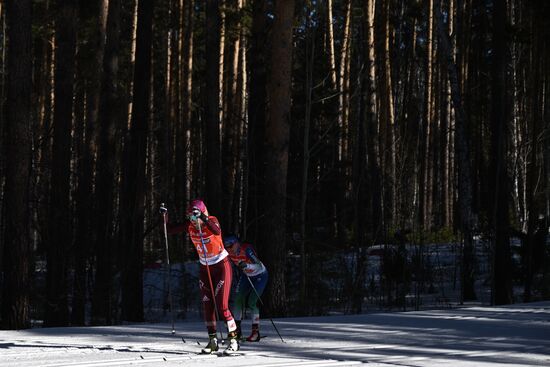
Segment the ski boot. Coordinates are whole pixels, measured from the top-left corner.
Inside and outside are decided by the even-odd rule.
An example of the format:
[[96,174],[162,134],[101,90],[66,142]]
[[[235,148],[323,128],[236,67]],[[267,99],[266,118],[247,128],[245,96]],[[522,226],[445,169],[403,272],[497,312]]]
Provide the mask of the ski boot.
[[209,334],[209,342],[206,346],[206,347],[201,350],[201,353],[204,354],[211,354],[217,352],[219,349],[218,342],[216,336],[216,334]]
[[235,330],[237,337],[237,338],[239,341],[243,340],[243,338],[241,328],[241,320],[235,320],[236,325],[237,329]]
[[249,342],[259,342],[261,337],[259,331],[259,325],[257,324],[253,324],[252,327],[252,332],[250,336],[246,338],[246,341]]
[[240,348],[239,342],[237,338],[237,334],[236,331],[235,331],[228,333],[228,345],[226,349],[222,352],[226,355],[231,355],[237,352]]

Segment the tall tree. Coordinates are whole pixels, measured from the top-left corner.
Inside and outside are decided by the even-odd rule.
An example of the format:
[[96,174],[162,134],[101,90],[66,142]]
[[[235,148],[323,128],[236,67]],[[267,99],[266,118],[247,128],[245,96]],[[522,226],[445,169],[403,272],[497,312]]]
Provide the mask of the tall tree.
[[92,46],[90,50],[92,57],[86,60],[82,60],[83,57],[88,57],[88,52],[81,56],[81,68],[85,68],[84,72],[87,86],[86,97],[86,118],[84,138],[81,149],[80,163],[78,167],[78,188],[75,196],[77,225],[75,233],[75,273],[71,321],[72,325],[83,325],[85,321],[85,314],[87,294],[87,272],[88,258],[94,243],[92,211],[94,194],[93,189],[94,164],[97,144],[98,121],[101,84],[101,68],[103,60],[105,45],[105,38],[108,0],[96,0],[87,16],[97,21],[92,21],[91,35],[89,41]]
[[242,235],[256,243],[258,238],[259,232],[254,224],[262,217],[264,212],[263,199],[263,188],[265,169],[265,152],[263,147],[265,139],[266,109],[267,92],[266,85],[267,72],[266,68],[267,56],[267,19],[266,2],[262,0],[252,0],[252,24],[250,40],[249,61],[250,74],[248,91],[248,114],[247,155],[247,202]]
[[305,83],[304,87],[305,93],[305,114],[304,119],[302,173],[302,180],[300,196],[300,243],[301,268],[300,291],[300,302],[304,310],[308,310],[307,289],[307,254],[306,249],[307,235],[306,229],[309,173],[310,169],[310,137],[312,108],[313,78],[315,43],[315,30],[311,15],[312,10],[310,6],[306,6],[305,42]]
[[368,182],[372,184],[371,190],[368,218],[370,218],[370,224],[368,228],[372,238],[376,239],[381,227],[382,219],[382,200],[381,175],[379,161],[377,117],[376,70],[375,22],[375,18],[376,0],[368,0],[365,4],[366,23],[365,26],[367,30],[366,40],[367,60],[366,102],[365,115],[365,126],[366,137],[365,144],[367,148]]
[[205,134],[206,144],[206,193],[207,203],[212,212],[218,215],[223,224],[223,214],[221,211],[221,162],[219,105],[220,77],[219,73],[220,57],[220,30],[221,25],[219,4],[217,0],[206,0],[206,7],[206,96]]
[[180,0],[180,9],[181,15],[180,19],[181,27],[180,47],[181,51],[181,61],[182,65],[181,70],[181,120],[178,126],[176,137],[176,202],[183,204],[189,200],[190,192],[190,181],[188,178],[191,172],[191,127],[193,96],[193,42],[194,8],[192,2]]
[[55,97],[53,129],[53,147],[51,179],[51,189],[47,244],[47,264],[45,326],[60,326],[68,324],[68,282],[69,250],[73,242],[71,221],[70,184],[71,139],[74,81],[76,42],[77,0],[58,0],[57,5],[54,93]]
[[30,218],[29,201],[29,183],[31,168],[31,96],[32,74],[31,25],[31,0],[6,0],[7,12],[7,34],[9,45],[7,59],[7,74],[6,123],[2,148],[6,158],[5,167],[5,181],[2,211],[2,221],[0,237],[2,239],[3,261],[2,304],[1,309],[2,329],[21,329],[30,327],[30,303],[31,247],[29,233]]
[[234,14],[235,21],[230,23],[226,20],[226,41],[225,64],[226,76],[225,80],[226,84],[226,96],[224,100],[223,143],[222,147],[223,151],[222,157],[223,169],[223,196],[225,223],[222,224],[226,231],[236,232],[238,229],[238,221],[234,216],[235,208],[238,204],[238,188],[237,184],[238,174],[237,168],[239,155],[240,145],[241,127],[243,123],[241,113],[241,93],[237,86],[243,85],[240,81],[242,73],[239,72],[239,67],[242,67],[240,53],[242,49],[243,38],[241,17],[243,4],[242,0],[237,0],[232,4],[227,4],[227,9],[231,9]]
[[430,230],[432,222],[432,183],[433,163],[432,159],[433,111],[433,69],[434,49],[433,45],[434,23],[434,0],[428,0],[427,21],[426,56],[425,65],[425,75],[426,79],[424,87],[425,89],[424,112],[423,123],[424,125],[422,171],[422,188],[420,191],[422,199],[422,223],[425,230]]
[[143,243],[146,178],[145,174],[148,126],[150,110],[152,25],[154,6],[154,1],[148,0],[139,0],[136,45],[136,57],[134,71],[132,115],[129,133],[125,140],[122,170],[122,180],[120,206],[119,262],[121,274],[122,320],[129,321],[143,321]]
[[493,274],[494,278],[493,301],[495,305],[508,304],[512,302],[512,286],[510,270],[511,259],[509,237],[509,192],[506,153],[506,147],[508,127],[508,116],[506,104],[506,67],[507,63],[506,50],[506,4],[502,1],[496,1],[493,5],[492,53],[491,84],[492,109],[491,120],[491,186],[494,191],[490,201],[489,216],[491,222],[494,257],[494,265]]
[[452,102],[455,111],[456,127],[456,144],[458,167],[458,198],[460,214],[460,226],[464,241],[462,263],[462,299],[466,301],[477,299],[474,287],[474,254],[473,231],[472,195],[471,190],[472,185],[470,161],[470,150],[467,131],[467,116],[464,110],[459,84],[457,67],[453,57],[453,50],[451,46],[451,41],[443,23],[443,16],[441,13],[439,1],[436,4],[437,9],[436,16],[437,28],[442,52],[444,55],[450,87]]
[[269,102],[268,107],[266,129],[266,162],[265,201],[266,213],[265,225],[263,229],[264,237],[261,243],[271,274],[269,301],[273,313],[281,315],[286,313],[285,275],[286,243],[286,211],[288,160],[291,93],[291,82],[293,43],[294,0],[277,0],[275,6],[273,27],[271,33],[271,58],[267,93]]
[[388,158],[384,157],[385,187],[383,188],[384,208],[386,225],[391,225],[391,219],[397,215],[396,210],[396,184],[397,180],[396,175],[396,156],[394,99],[393,95],[392,78],[391,53],[392,38],[391,11],[391,1],[385,1],[383,5],[382,17],[384,24],[383,57],[382,68],[383,72],[382,77],[382,88],[381,92],[382,96],[380,110],[381,115],[380,130],[381,138],[385,143],[387,154],[383,154]]
[[95,262],[96,268],[92,304],[92,324],[111,324],[113,320],[112,287],[113,265],[116,254],[114,250],[115,244],[113,230],[115,192],[114,194],[118,151],[117,132],[120,128],[119,91],[118,87],[119,77],[119,62],[121,7],[121,0],[109,0],[106,30],[106,42],[103,63],[103,71],[101,79],[101,96],[99,110],[99,119],[98,148],[96,168],[96,205],[93,212],[97,213],[96,231]]

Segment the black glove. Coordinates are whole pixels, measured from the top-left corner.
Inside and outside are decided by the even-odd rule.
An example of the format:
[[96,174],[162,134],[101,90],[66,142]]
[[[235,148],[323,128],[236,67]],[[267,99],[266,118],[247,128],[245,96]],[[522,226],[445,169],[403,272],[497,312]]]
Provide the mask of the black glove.
[[207,222],[208,221],[208,217],[202,212],[201,211],[199,216],[198,216],[203,222]]
[[247,263],[244,261],[240,261],[237,266],[242,270],[244,271],[247,267]]
[[167,213],[167,208],[166,208],[164,203],[161,203],[159,210],[159,213],[163,215]]

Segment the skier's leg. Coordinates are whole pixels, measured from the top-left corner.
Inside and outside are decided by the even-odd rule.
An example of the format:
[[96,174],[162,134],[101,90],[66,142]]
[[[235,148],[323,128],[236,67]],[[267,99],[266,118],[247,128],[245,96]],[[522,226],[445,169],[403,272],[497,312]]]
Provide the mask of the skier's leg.
[[201,297],[202,301],[204,318],[205,322],[208,332],[209,338],[209,342],[206,347],[202,349],[202,353],[212,353],[218,350],[218,346],[216,334],[216,324],[215,309],[211,297],[211,291],[207,285],[207,277],[206,272],[203,268],[203,266],[200,266],[200,275],[199,286],[201,293]]
[[241,326],[241,322],[243,315],[243,311],[245,304],[245,300],[243,292],[243,286],[246,284],[242,282],[243,278],[242,275],[238,278],[236,286],[233,288],[233,292],[230,298],[232,300],[232,304],[231,311],[235,319],[236,324],[237,328],[237,338],[241,339],[242,335]]
[[232,271],[228,258],[225,259],[214,265],[215,269],[215,280],[213,280],[216,285],[215,288],[216,300],[220,314],[221,312],[220,318],[222,318],[226,321],[228,330],[228,338],[229,344],[224,353],[231,353],[239,350],[239,346],[236,329],[237,329],[236,323],[229,308],[229,296],[231,291]]
[[258,306],[259,296],[261,296],[267,284],[268,278],[268,274],[269,273],[265,272],[257,276],[250,277],[251,282],[256,290],[256,292],[251,291],[248,297],[248,301],[247,308],[251,309],[252,326],[252,330],[251,335],[247,339],[247,341],[259,341],[260,339],[259,327],[260,321],[260,314]]

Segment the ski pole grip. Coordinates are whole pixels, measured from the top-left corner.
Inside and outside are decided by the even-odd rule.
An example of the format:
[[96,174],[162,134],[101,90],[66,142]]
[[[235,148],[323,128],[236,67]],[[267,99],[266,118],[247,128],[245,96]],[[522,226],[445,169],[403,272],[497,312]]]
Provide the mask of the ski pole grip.
[[166,208],[164,203],[161,203],[159,210],[160,213],[164,215],[165,214],[167,213],[167,208]]

